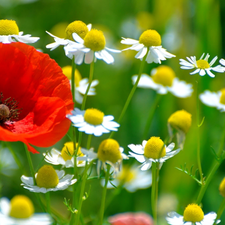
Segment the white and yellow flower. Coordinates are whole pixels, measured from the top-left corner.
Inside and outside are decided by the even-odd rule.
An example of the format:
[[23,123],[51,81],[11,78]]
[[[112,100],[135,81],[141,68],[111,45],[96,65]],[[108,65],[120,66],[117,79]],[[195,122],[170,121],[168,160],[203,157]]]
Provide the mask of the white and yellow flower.
[[148,141],[144,140],[141,145],[137,145],[131,144],[127,146],[133,151],[129,151],[130,156],[135,158],[135,159],[141,163],[141,170],[147,170],[151,168],[152,164],[152,162],[157,162],[160,164],[160,168],[164,162],[168,159],[174,156],[181,151],[178,149],[171,151],[174,149],[175,145],[176,144],[172,143],[167,146],[165,146],[164,142],[158,137],[156,137],[152,136]]
[[222,112],[224,112],[225,110],[225,88],[224,88],[217,92],[212,92],[208,90],[205,91],[199,95],[199,97],[202,103],[208,106],[217,108],[219,110]]
[[82,111],[77,108],[75,108],[71,115],[67,115],[67,116],[72,122],[73,126],[77,127],[80,132],[84,132],[87,134],[92,134],[95,136],[100,136],[104,133],[108,133],[111,131],[115,131],[119,130],[117,129],[120,125],[112,120],[115,118],[111,115],[109,115],[105,116],[103,112],[102,112],[97,109],[92,108]]
[[23,175],[21,178],[22,183],[21,185],[26,189],[27,189],[32,192],[43,193],[45,193],[51,191],[56,191],[63,190],[67,189],[70,185],[74,184],[77,180],[76,179],[72,179],[74,175],[70,175],[70,174],[65,175],[65,171],[61,170],[56,170],[50,165],[43,165],[38,171],[35,175],[35,181],[34,183],[33,177],[27,177]]
[[216,55],[209,64],[208,60],[210,56],[208,52],[204,58],[205,53],[203,53],[199,60],[196,60],[196,56],[187,57],[186,56],[187,60],[181,59],[180,60],[181,69],[195,69],[194,71],[189,74],[191,75],[195,75],[193,74],[199,73],[200,76],[203,76],[207,74],[211,77],[215,77],[215,76],[211,71],[222,73],[225,71],[225,68],[220,65],[218,65],[214,67],[212,67],[213,65],[216,61],[218,57]]
[[27,196],[21,195],[15,195],[9,202],[9,199],[3,196],[0,200],[0,218],[1,224],[8,225],[49,225],[53,222],[51,218],[48,214],[44,213],[34,213],[34,207],[32,202]]
[[92,25],[90,24],[87,25],[83,22],[79,20],[75,20],[77,21],[74,21],[68,25],[65,31],[65,38],[60,38],[46,31],[51,37],[53,37],[55,42],[52,43],[47,45],[46,48],[50,49],[51,51],[62,45],[63,46],[65,46],[69,44],[73,44],[74,42],[74,40],[72,34],[74,33],[78,33],[81,37],[85,37],[85,36],[91,29]]
[[[74,158],[75,150],[73,142],[66,142],[63,147],[61,151],[61,152],[54,148],[51,149],[51,151],[43,154],[45,156],[44,160],[49,163],[55,165],[61,165],[66,167],[67,168],[74,167]],[[78,148],[77,157],[81,157],[85,155],[82,152],[83,149],[80,147]],[[77,167],[81,167],[85,166],[85,162],[77,159]],[[78,144],[77,142],[76,146],[76,148]]]
[[[215,212],[211,212],[205,215],[201,208],[196,204],[190,204],[185,208],[183,216],[175,212],[170,212],[166,218],[168,224],[173,225],[213,225],[217,215]],[[214,223],[216,224],[220,223],[220,220],[218,220]]]
[[[83,78],[82,80],[82,77],[79,71],[76,69],[74,74],[75,78],[75,101],[80,104],[82,103],[83,99],[83,95],[85,94],[89,84],[88,82],[88,78]],[[96,94],[95,90],[95,86],[97,86],[99,82],[98,80],[93,80],[90,87],[88,92],[87,94],[88,96],[92,96]],[[72,67],[70,66],[66,66],[62,68],[63,73],[67,76],[71,84],[71,79]]]
[[[131,166],[123,165],[122,168],[114,178],[115,179],[110,180],[107,185],[107,188],[114,188],[115,186],[117,187],[121,185],[129,192],[134,192],[140,189],[145,189],[151,186],[152,182],[152,174],[147,171],[142,171],[135,165]],[[102,180],[102,185],[104,185],[104,180]]]
[[[142,74],[138,83],[138,87],[143,88],[149,88],[157,91],[157,93],[163,95],[168,93],[169,92],[173,94],[175,96],[181,98],[186,98],[192,95],[192,91],[193,93],[192,84],[188,84],[184,81],[180,81],[175,75],[175,72],[168,66],[163,65],[156,68],[151,71],[151,76],[150,76],[146,74]],[[135,84],[138,76],[136,75],[132,77],[132,81],[134,85]]]
[[171,58],[176,56],[166,51],[161,45],[161,37],[159,33],[155,30],[146,30],[140,35],[139,40],[137,40],[129,38],[121,38],[124,39],[120,42],[123,44],[129,45],[133,45],[123,50],[134,50],[139,52],[135,55],[135,58],[142,60],[146,55],[146,60],[148,64],[153,62],[157,63],[161,63],[161,60],[166,60],[166,58]]
[[106,168],[106,164],[110,164],[113,169],[113,173],[114,171],[116,175],[119,170],[120,170],[121,164],[123,159],[128,159],[128,156],[122,152],[125,150],[119,145],[119,144],[116,140],[112,139],[109,138],[102,141],[99,146],[97,153],[97,157],[99,160],[98,159],[97,170],[98,174],[100,174],[100,170],[102,166],[105,170]]
[[114,63],[114,59],[112,55],[108,52],[111,52],[118,53],[122,51],[112,49],[105,46],[106,42],[105,37],[102,31],[95,29],[91,29],[87,34],[86,36],[82,38],[78,33],[72,33],[73,39],[77,42],[70,45],[65,46],[66,55],[70,58],[75,57],[75,63],[79,65],[85,62],[86,64],[90,64],[92,62],[97,60],[97,59],[105,61],[108,65]]
[[29,34],[25,35],[24,36],[22,31],[19,31],[19,29],[17,24],[14,20],[10,20],[5,19],[1,20],[0,21],[0,42],[5,43],[18,42],[29,43],[33,43],[39,40],[39,37],[31,37],[31,35]]

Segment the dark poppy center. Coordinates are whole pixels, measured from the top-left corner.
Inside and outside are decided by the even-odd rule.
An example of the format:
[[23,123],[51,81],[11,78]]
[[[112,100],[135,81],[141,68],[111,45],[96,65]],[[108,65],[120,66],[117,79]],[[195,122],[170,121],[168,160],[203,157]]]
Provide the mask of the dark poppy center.
[[5,122],[7,119],[8,121],[8,119],[10,115],[10,111],[8,107],[9,106],[7,106],[4,104],[0,104],[0,120],[1,122]]
[[20,111],[22,109],[18,109],[18,105],[17,101],[13,98],[13,99],[10,97],[4,100],[2,99],[4,98],[2,93],[0,93],[0,124],[2,124],[7,121],[13,122],[12,121],[18,120]]

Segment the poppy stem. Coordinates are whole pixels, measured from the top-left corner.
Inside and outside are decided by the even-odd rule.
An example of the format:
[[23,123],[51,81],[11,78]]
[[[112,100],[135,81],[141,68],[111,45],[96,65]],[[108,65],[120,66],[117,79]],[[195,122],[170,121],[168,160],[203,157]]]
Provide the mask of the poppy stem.
[[30,169],[31,174],[33,178],[34,185],[36,185],[36,182],[34,169],[31,158],[30,153],[27,148],[26,144],[24,144],[26,154],[28,162]]
[[85,106],[88,93],[90,89],[93,78],[94,70],[94,59],[90,65],[90,69],[89,78],[88,85],[87,89],[83,98],[82,107],[81,105],[81,110],[84,110]]

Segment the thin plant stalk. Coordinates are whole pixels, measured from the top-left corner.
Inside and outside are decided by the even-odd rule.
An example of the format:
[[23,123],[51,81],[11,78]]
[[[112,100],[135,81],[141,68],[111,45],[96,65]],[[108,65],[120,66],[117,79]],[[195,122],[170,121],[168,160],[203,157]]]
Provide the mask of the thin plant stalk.
[[87,82],[89,82],[88,85],[87,89],[83,98],[82,107],[81,105],[81,110],[84,110],[86,102],[88,92],[89,92],[93,78],[94,70],[94,59],[90,65],[90,66],[89,81]]
[[[120,115],[118,121],[118,123],[120,123],[129,105],[132,98],[137,87],[143,71],[146,57],[147,57],[147,53],[146,55],[142,60],[141,62],[139,71],[137,79],[131,90],[131,91],[127,99]],[[111,138],[112,138],[114,134],[114,132],[111,132],[110,136],[108,137]]]
[[72,63],[71,78],[71,85],[72,97],[74,104],[75,102],[75,86],[76,88],[75,79],[75,75],[76,65],[74,61],[74,57],[73,55]]
[[106,196],[107,190],[107,186],[110,174],[110,166],[111,165],[107,164],[107,169],[105,177],[105,182],[102,194],[102,198],[101,203],[99,217],[100,215],[99,220],[99,225],[102,225],[103,223],[104,214],[105,208]]
[[215,225],[217,220],[221,217],[222,214],[225,209],[225,198],[223,198],[223,201],[221,203],[217,213],[217,216],[213,225]]
[[148,135],[151,124],[154,114],[154,113],[159,102],[162,96],[163,95],[158,94],[157,95],[154,100],[153,104],[151,106],[150,112],[149,112],[147,121],[145,127],[143,136],[143,140],[144,140],[149,137],[146,136]]
[[46,199],[46,203],[47,211],[51,216],[51,210],[50,197],[50,192],[46,192],[45,195]]
[[[225,138],[225,123],[224,124],[224,128],[222,129],[223,131],[221,138],[220,143],[219,149],[217,154],[217,158],[214,163],[209,173],[209,174],[206,179],[204,185],[202,185],[197,198],[197,204],[200,204],[207,188],[219,166],[220,166],[223,160],[222,153],[223,155],[223,149]],[[225,122],[225,119],[224,121]]]
[[152,212],[154,220],[154,225],[157,225],[157,208],[158,192],[158,181],[159,167],[159,163],[157,162],[153,162],[152,165],[152,185],[151,196],[151,200]]

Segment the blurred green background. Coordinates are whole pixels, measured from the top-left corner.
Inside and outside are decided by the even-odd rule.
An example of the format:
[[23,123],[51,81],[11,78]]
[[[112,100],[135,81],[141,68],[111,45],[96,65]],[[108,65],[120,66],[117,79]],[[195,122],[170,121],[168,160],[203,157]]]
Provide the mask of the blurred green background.
[[[121,37],[128,37],[138,39],[141,32],[147,29],[155,29],[162,35],[162,46],[177,57],[162,62],[162,64],[171,66],[175,72],[177,77],[195,85],[197,75],[190,76],[189,71],[181,70],[179,64],[179,59],[194,55],[199,59],[203,52],[211,55],[210,60],[216,55],[221,59],[225,54],[225,1],[209,0],[129,0],[113,0],[109,1],[97,0],[40,0],[27,4],[21,4],[19,0],[0,0],[0,11],[1,19],[11,19],[16,20],[20,30],[27,34],[41,38],[34,46],[41,49],[57,62],[62,67],[71,64],[71,60],[65,57],[62,46],[51,52],[45,46],[54,40],[44,31],[48,31],[58,36],[62,34],[66,25],[75,20],[81,20],[87,24],[91,23],[94,28],[101,29],[105,34],[107,47],[122,49],[126,47],[120,44]],[[149,136],[159,136],[163,139],[167,139],[167,120],[172,113],[180,109],[184,109],[191,113],[193,121],[192,126],[187,136],[183,151],[165,163],[160,171],[159,192],[164,208],[160,211],[163,225],[167,204],[170,200],[162,198],[168,194],[172,197],[169,207],[175,205],[173,209],[182,214],[186,205],[194,201],[199,191],[199,185],[189,177],[175,168],[186,163],[189,169],[192,165],[197,168],[196,155],[197,144],[196,133],[197,129],[196,122],[196,92],[191,97],[186,99],[179,99],[169,94],[162,96],[161,100],[156,109],[149,132]],[[117,120],[129,93],[132,87],[131,76],[138,73],[140,61],[134,58],[135,53],[131,51],[115,55],[115,65],[108,65],[101,61],[96,61],[94,73],[94,79],[99,79],[99,84],[96,88],[97,95],[87,99],[87,107],[99,108],[105,115],[112,114]],[[126,113],[119,130],[114,136],[128,154],[127,144],[141,144],[146,120],[156,94],[154,90],[138,88]],[[36,204],[36,200],[33,195],[21,187],[20,176],[24,174],[29,175],[29,170],[22,143],[8,143],[7,147],[11,147],[13,153],[18,157],[23,168],[15,167],[15,162],[9,160],[11,156],[7,154],[6,144],[2,143],[0,151],[1,157],[0,162],[5,156],[9,161],[8,167],[3,162],[0,166],[0,174],[1,196],[6,196],[10,198],[16,194],[24,194],[29,196]],[[217,152],[225,120],[224,114],[215,109],[200,104],[200,118],[206,117],[200,130],[201,134],[201,144],[202,164],[204,175],[207,175],[213,161],[212,147]],[[124,190],[114,199],[106,211],[106,217],[120,212],[137,211],[144,211],[151,214],[150,197],[150,189],[140,190],[132,194]],[[212,211],[217,211],[222,200],[218,190],[219,185],[225,174],[223,162],[211,183],[203,199],[203,206],[205,213]],[[98,179],[87,183],[87,191],[91,187],[90,196],[83,204],[83,211],[87,221],[95,215],[99,207],[102,189]],[[200,91],[207,89],[217,91],[225,87],[225,74],[216,74],[214,80],[206,75],[200,78]],[[65,215],[68,213],[63,203],[63,197],[72,198],[70,191],[52,193],[52,202],[58,211]],[[82,65],[77,67],[83,77],[89,77],[89,65]],[[42,162],[42,154],[31,155],[36,169]],[[105,134],[101,138],[92,138],[92,146],[97,150],[99,143],[109,135]],[[159,66],[155,64],[145,65],[144,72],[149,74],[152,69]],[[55,146],[60,150],[64,142],[69,140],[67,136]],[[42,153],[49,149],[37,149]],[[85,136],[82,143],[85,147]],[[40,210],[37,203],[36,210]],[[221,218],[225,221],[225,215]]]

